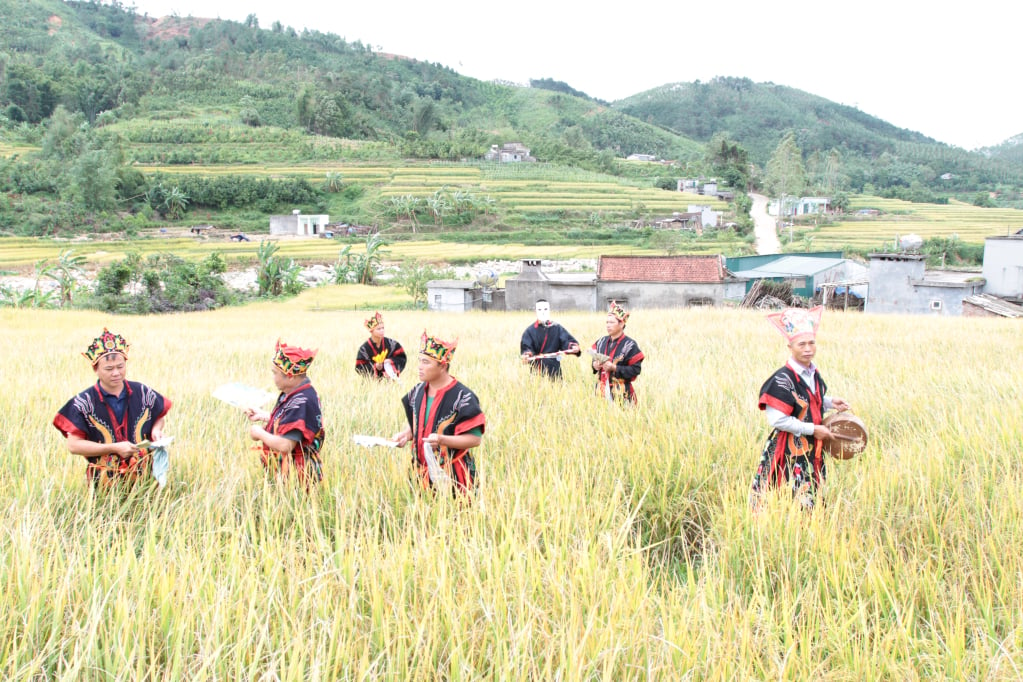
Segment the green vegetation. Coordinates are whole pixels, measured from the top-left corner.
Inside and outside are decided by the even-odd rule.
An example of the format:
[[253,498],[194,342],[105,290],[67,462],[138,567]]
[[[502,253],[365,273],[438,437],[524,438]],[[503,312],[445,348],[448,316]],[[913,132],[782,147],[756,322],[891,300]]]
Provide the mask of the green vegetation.
[[[451,245],[436,260],[454,262],[477,252],[560,247],[735,254],[751,251],[748,188],[776,186],[776,173],[763,171],[769,153],[785,138],[790,167],[802,170],[799,191],[832,196],[840,207],[862,194],[928,205],[959,201],[996,212],[1018,199],[1020,173],[1008,148],[980,156],[956,150],[799,91],[732,78],[668,88],[611,107],[550,78],[535,80],[531,89],[477,81],[440,66],[376,53],[359,41],[281,26],[262,29],[254,16],[244,23],[179,17],[145,18],[119,3],[0,0],[0,43],[7,47],[0,57],[0,231],[9,245],[18,236],[103,239],[110,249],[86,248],[89,264],[107,264],[132,252],[150,256],[171,247],[185,260],[200,261],[215,249],[228,261],[258,261],[252,246],[178,239],[191,225],[213,225],[219,231],[266,234],[268,213],[328,213],[335,222],[369,226],[386,235],[398,258],[410,257],[411,240]],[[895,231],[885,221],[908,214],[884,212],[871,229],[847,219],[794,226],[798,243],[868,249],[906,231],[978,244],[996,214],[1019,224],[1018,213],[964,214],[965,224],[900,225]],[[648,227],[658,218],[685,211],[692,203],[711,204],[731,227],[695,235],[658,233]],[[338,244],[280,245],[282,257],[332,263],[347,244],[355,257],[366,245],[344,240]],[[680,177],[715,177],[736,192],[732,203],[672,191]],[[514,140],[524,142],[541,163],[501,164],[481,160],[490,146]],[[22,269],[62,248],[43,246],[10,256]],[[622,157],[634,152],[648,153],[671,162],[629,162]],[[0,244],[0,256],[18,249]]]
[[[1023,188],[1023,168],[1019,151],[1007,146],[977,153],[938,143],[918,133],[902,129],[866,114],[853,107],[838,104],[796,89],[771,83],[755,83],[747,78],[720,77],[707,82],[668,84],[614,103],[618,110],[702,142],[709,142],[714,136],[724,134],[749,150],[751,160],[763,168],[782,139],[790,133],[808,161],[813,155],[841,160],[834,187],[852,192],[898,196],[914,201],[953,196],[967,201],[978,188],[1000,193],[1001,205],[1015,205]],[[909,194],[914,185],[930,192]]]

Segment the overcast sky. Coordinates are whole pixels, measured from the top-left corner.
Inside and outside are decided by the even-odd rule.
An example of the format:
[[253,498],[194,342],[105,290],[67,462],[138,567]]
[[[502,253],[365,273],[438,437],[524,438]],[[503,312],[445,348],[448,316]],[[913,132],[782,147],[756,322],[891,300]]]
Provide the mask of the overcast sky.
[[317,1],[305,0],[133,0],[139,14],[207,17],[238,20],[255,13],[263,29],[278,21],[287,26],[330,32],[378,49],[448,66],[457,72],[485,80],[500,79],[526,84],[530,78],[554,78],[599,99],[613,101],[664,84],[733,76],[794,87],[861,110],[899,126],[966,149],[998,144],[1023,132],[1023,96],[1019,42],[1023,25],[1023,4],[1015,0],[917,3],[898,0],[827,3],[804,0],[709,2],[598,3],[573,0],[522,0],[506,3],[454,0],[415,2],[404,0]]

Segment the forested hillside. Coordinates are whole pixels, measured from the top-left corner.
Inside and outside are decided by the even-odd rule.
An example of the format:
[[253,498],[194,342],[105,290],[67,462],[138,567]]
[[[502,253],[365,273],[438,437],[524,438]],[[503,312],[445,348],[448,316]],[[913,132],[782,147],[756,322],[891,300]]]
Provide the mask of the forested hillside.
[[855,193],[918,185],[932,192],[964,194],[980,190],[1001,190],[1016,194],[1023,183],[1023,154],[979,154],[937,142],[917,132],[901,129],[850,106],[838,104],[796,89],[771,83],[756,83],[746,78],[716,78],[709,82],[676,83],[638,94],[613,104],[620,111],[705,143],[716,135],[734,140],[747,149],[754,164],[765,165],[785,133],[792,132],[806,159],[835,150],[840,156],[847,188]]
[[[179,218],[195,209],[248,211],[223,222],[240,226],[264,224],[265,213],[295,207],[339,214],[354,221],[378,218],[391,208],[378,188],[341,182],[338,163],[478,162],[495,143],[522,142],[561,179],[580,171],[671,190],[680,175],[719,177],[737,188],[771,186],[767,162],[789,133],[787,147],[805,166],[805,183],[787,193],[870,193],[917,202],[945,202],[952,196],[979,205],[1020,203],[1023,163],[1010,147],[983,155],[954,148],[796,89],[732,78],[668,86],[609,105],[553,79],[541,78],[524,87],[463,77],[449,68],[403,56],[378,53],[357,40],[279,24],[263,28],[254,14],[243,22],[186,17],[144,17],[118,1],[0,0],[0,193],[0,227],[24,235],[97,228],[128,231]],[[323,186],[276,172],[243,182],[234,175],[257,164],[295,167],[313,162],[333,165]],[[609,218],[597,204],[582,202],[571,215],[558,214],[557,220],[599,224],[650,217],[646,205]],[[170,167],[211,166],[203,190],[162,172]],[[552,219],[522,213],[499,218],[519,228]],[[627,163],[623,158],[633,153],[652,154],[671,163]],[[735,211],[741,224],[749,203],[740,191]]]
[[[9,123],[38,123],[50,116],[58,105],[83,116],[90,125],[105,126],[132,119],[163,120],[191,115],[228,113],[248,128],[274,127],[327,137],[386,142],[402,146],[408,155],[451,159],[482,156],[492,143],[515,137],[549,157],[562,155],[583,160],[605,148],[618,156],[640,151],[668,158],[699,157],[701,146],[586,99],[539,89],[515,88],[464,77],[447,68],[415,59],[376,53],[359,41],[349,42],[333,34],[274,25],[263,29],[254,15],[245,23],[177,17],[156,19],[138,16],[118,3],[0,0],[4,23],[0,26],[1,64],[0,108]],[[148,136],[135,128],[126,133],[135,141],[181,143],[154,129]]]

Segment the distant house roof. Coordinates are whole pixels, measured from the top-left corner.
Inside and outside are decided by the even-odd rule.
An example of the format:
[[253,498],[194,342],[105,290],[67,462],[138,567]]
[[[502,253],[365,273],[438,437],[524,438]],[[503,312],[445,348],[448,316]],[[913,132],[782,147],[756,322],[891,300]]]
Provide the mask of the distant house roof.
[[598,264],[597,280],[602,281],[675,282],[687,282],[718,283],[730,278],[730,274],[724,267],[721,257],[716,255],[706,256],[682,255],[684,256],[600,256]]

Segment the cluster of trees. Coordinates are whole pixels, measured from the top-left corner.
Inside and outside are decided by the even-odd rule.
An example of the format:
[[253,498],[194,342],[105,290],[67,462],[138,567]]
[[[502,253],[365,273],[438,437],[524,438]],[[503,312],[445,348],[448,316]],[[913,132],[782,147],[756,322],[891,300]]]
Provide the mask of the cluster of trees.
[[488,195],[479,195],[472,192],[444,188],[426,197],[419,197],[409,194],[383,198],[381,209],[394,216],[395,220],[406,220],[411,223],[413,231],[417,230],[427,218],[436,227],[446,226],[451,227],[465,225],[471,222],[480,215],[489,215],[496,206],[495,200]]
[[110,312],[139,314],[212,309],[233,303],[236,297],[227,287],[222,276],[226,270],[226,263],[218,253],[213,252],[200,262],[188,261],[169,253],[154,254],[144,258],[138,254],[131,254],[106,266],[99,271],[92,296],[84,301],[84,305]]

